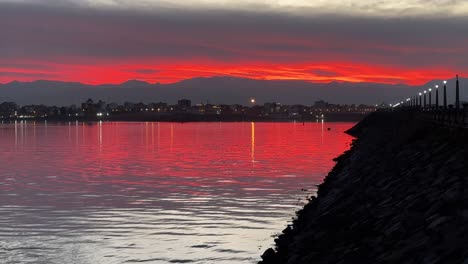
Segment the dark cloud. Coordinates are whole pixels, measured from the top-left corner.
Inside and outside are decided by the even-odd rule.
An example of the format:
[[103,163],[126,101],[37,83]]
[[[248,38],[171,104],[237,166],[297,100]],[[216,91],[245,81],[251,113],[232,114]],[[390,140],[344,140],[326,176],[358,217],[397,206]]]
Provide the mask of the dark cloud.
[[[261,12],[238,11],[194,10],[188,11],[165,9],[148,12],[129,9],[122,10],[114,9],[69,8],[64,4],[55,6],[51,4],[43,6],[28,4],[0,3],[0,30],[2,37],[0,44],[0,58],[8,62],[27,61],[38,61],[73,64],[92,64],[100,61],[113,62],[134,61],[145,64],[162,64],[180,61],[202,63],[206,61],[233,64],[260,63],[281,65],[285,63],[302,65],[306,64],[335,63],[342,68],[349,64],[364,64],[405,69],[418,68],[439,68],[458,69],[462,72],[468,73],[468,17],[419,16],[415,17],[363,17],[339,15],[288,15],[269,10]],[[330,78],[334,73],[317,70],[314,74]],[[153,74],[152,70],[143,68],[135,70],[138,74]],[[388,75],[387,80],[394,79]]]

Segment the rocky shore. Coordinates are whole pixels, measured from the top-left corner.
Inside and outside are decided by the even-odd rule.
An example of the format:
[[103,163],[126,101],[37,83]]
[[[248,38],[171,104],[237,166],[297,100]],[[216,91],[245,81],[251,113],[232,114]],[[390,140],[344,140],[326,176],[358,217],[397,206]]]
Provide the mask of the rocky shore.
[[417,112],[377,112],[370,115],[347,132],[356,137],[350,150],[338,157],[336,165],[319,187],[317,197],[313,197],[305,207],[299,211],[294,221],[275,241],[276,245],[275,249],[268,249],[262,256],[261,264],[338,263],[468,263],[468,132],[464,129],[438,126],[419,117]]

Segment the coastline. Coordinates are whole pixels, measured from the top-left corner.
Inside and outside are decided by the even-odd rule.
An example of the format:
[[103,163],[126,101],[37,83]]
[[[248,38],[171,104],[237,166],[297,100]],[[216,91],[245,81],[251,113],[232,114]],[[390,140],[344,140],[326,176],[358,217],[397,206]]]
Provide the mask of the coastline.
[[[11,124],[15,122],[15,121],[20,122],[24,121],[27,122],[44,122],[59,123],[82,122],[88,123],[105,122],[152,122],[175,123],[214,123],[218,122],[225,123],[240,123],[244,122],[251,123],[249,122],[268,123],[317,123],[322,121],[320,120],[301,120],[269,119],[247,119],[243,120],[231,119],[211,119],[203,120],[205,119],[197,120],[175,119],[100,119],[55,119],[35,118],[33,119],[0,119],[0,124]],[[333,119],[331,120],[324,120],[324,123],[350,122],[357,123],[362,119]]]
[[[77,121],[82,122],[87,122],[106,121],[115,122],[119,121],[126,122],[315,122],[320,121],[323,119],[309,118],[279,118],[268,116],[253,116],[231,115],[201,115],[179,114],[173,114],[167,115],[161,114],[157,115],[149,114],[137,115],[130,114],[126,115],[117,115],[105,116],[101,118],[93,117],[47,117],[25,118],[0,118],[0,121],[6,122],[26,120],[27,121],[40,121],[69,122],[73,122]],[[351,113],[349,114],[329,115],[325,117],[324,122],[359,122],[368,114],[358,113]]]
[[468,132],[462,129],[439,127],[418,117],[416,112],[377,112],[371,114],[346,133],[356,137],[350,149],[335,159],[337,163],[319,187],[317,197],[313,197],[298,213],[292,224],[285,229],[275,240],[275,249],[268,249],[262,256],[261,264],[338,263],[465,263],[468,259],[468,207],[467,179],[468,169],[468,151],[463,147],[468,145]]

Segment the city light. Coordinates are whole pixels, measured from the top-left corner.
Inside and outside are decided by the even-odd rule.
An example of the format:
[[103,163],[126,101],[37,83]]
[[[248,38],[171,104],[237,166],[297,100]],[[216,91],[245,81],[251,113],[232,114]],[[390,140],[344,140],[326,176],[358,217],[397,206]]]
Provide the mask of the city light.
[[[258,105],[255,98],[248,98],[247,105],[212,105],[206,106],[202,104],[191,105],[191,102],[185,102],[172,105],[163,102],[146,104],[142,103],[135,104],[127,102],[122,105],[115,103],[107,104],[100,100],[96,104],[90,99],[81,104],[81,108],[74,106],[62,108],[55,106],[30,105],[24,107],[20,107],[13,103],[9,104],[5,103],[5,110],[0,109],[0,122],[6,119],[45,118],[44,110],[51,113],[51,118],[62,119],[65,117],[71,119],[79,118],[86,120],[100,120],[110,116],[120,119],[138,120],[147,119],[154,120],[162,117],[153,112],[164,113],[163,119],[168,120],[177,119],[179,114],[182,112],[186,113],[185,118],[188,120],[198,120],[198,115],[203,115],[204,120],[214,115],[218,115],[222,114],[227,120],[252,118],[253,119],[258,118],[275,120],[276,119],[298,119],[305,120],[309,118],[315,117],[319,118],[324,112],[332,114],[337,113],[358,113],[362,114],[377,110],[379,103],[371,106],[362,104],[358,105],[353,104],[349,105],[331,104],[321,100],[317,101],[312,106],[300,105],[285,105],[275,102],[268,102]],[[406,98],[401,98],[402,102],[394,102],[401,104],[407,100]],[[152,111],[152,115],[148,115],[148,111]],[[219,117],[215,118],[219,121]]]

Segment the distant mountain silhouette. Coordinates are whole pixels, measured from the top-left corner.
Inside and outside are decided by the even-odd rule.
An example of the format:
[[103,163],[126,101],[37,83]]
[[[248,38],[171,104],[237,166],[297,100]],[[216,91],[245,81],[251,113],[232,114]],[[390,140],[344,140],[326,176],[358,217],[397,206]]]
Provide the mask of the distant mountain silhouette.
[[[107,102],[114,102],[121,103],[125,101],[140,102],[162,102],[174,103],[179,99],[184,98],[191,99],[194,104],[202,102],[230,104],[238,103],[247,105],[250,98],[255,97],[260,104],[273,101],[285,104],[299,104],[310,105],[320,99],[334,103],[349,104],[355,103],[374,104],[385,102],[391,103],[417,93],[420,89],[426,89],[442,82],[435,80],[421,86],[412,86],[404,84],[355,83],[345,82],[316,83],[303,81],[275,80],[260,80],[230,77],[212,77],[208,78],[198,77],[170,84],[153,84],[136,80],[130,80],[120,84],[89,85],[73,82],[66,82],[41,80],[30,82],[21,82],[15,81],[5,84],[0,84],[0,102],[7,101],[14,101],[22,105],[30,104],[64,105],[79,104],[88,98],[101,99]],[[468,79],[460,78],[462,99],[467,100],[468,92],[465,92]],[[448,82],[449,92],[449,100],[454,97],[455,80],[451,78]]]
[[119,85],[119,87],[132,88],[140,88],[149,87],[153,85],[149,83],[144,81],[136,80],[129,80],[125,82],[124,82]]

